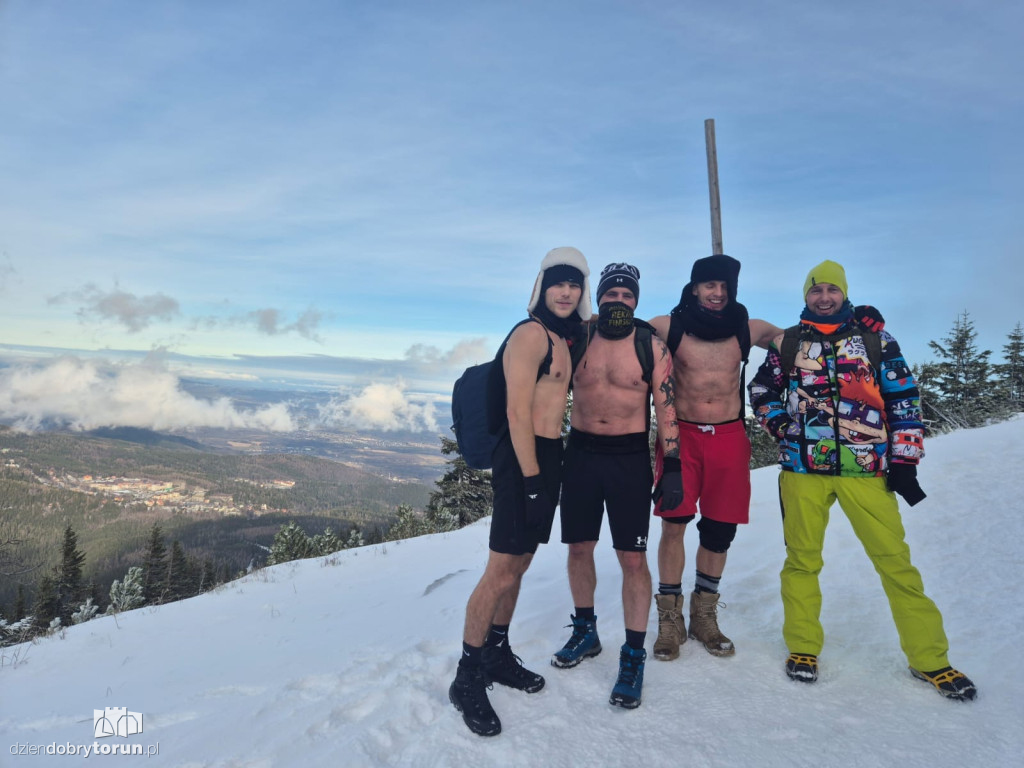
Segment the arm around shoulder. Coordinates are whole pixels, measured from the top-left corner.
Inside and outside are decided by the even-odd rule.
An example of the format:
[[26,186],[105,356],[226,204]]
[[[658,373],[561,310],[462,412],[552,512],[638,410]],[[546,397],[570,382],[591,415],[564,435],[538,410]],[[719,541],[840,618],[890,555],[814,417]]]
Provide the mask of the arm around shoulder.
[[751,345],[767,349],[772,341],[776,341],[777,346],[781,341],[781,337],[785,330],[760,319],[751,319],[749,322],[749,328],[751,341]]

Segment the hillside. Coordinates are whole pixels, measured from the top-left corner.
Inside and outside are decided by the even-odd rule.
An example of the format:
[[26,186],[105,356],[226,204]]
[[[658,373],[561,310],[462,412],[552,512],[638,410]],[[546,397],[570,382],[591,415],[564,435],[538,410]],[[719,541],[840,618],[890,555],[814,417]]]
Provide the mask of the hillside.
[[[423,507],[431,489],[424,484],[395,482],[327,459],[304,455],[236,454],[212,450],[197,443],[141,430],[113,431],[104,436],[58,433],[24,434],[0,426],[0,496],[3,500],[3,525],[23,541],[22,559],[40,567],[24,578],[28,584],[57,561],[63,528],[69,523],[77,533],[81,549],[87,554],[85,579],[97,581],[103,593],[113,578],[119,578],[129,565],[138,564],[145,539],[153,523],[160,522],[168,540],[178,539],[193,558],[213,560],[219,572],[235,573],[263,557],[263,551],[282,524],[293,519],[313,534],[329,526],[345,532],[352,524],[369,531],[389,523],[399,503]],[[18,581],[5,579],[0,585],[0,605],[11,603]]]

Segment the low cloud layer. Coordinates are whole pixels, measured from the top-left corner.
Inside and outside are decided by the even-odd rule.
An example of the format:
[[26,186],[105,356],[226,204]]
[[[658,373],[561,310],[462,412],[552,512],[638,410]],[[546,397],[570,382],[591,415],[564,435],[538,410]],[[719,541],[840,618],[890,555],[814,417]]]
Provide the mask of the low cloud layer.
[[340,427],[357,430],[431,432],[439,431],[433,406],[427,397],[417,398],[420,402],[416,402],[406,393],[404,384],[401,380],[391,383],[374,383],[365,387],[356,395],[351,397],[337,396],[319,410],[322,424],[329,427]]
[[73,303],[82,303],[76,313],[83,320],[111,320],[123,326],[130,332],[139,332],[156,321],[170,321],[181,313],[177,300],[162,293],[140,296],[124,291],[117,287],[110,291],[104,291],[92,283],[79,290],[62,294],[48,299],[50,304]]
[[17,428],[32,430],[54,422],[80,431],[104,427],[127,426],[159,430],[176,430],[203,427],[257,429],[271,431],[290,431],[296,427],[286,405],[278,404],[251,411],[240,410],[226,397],[209,400],[196,398],[180,389],[178,377],[168,371],[156,356],[142,363],[115,365],[65,355],[40,365],[22,365],[0,370],[0,418],[14,423]]
[[458,368],[483,362],[493,358],[494,352],[489,350],[486,338],[474,338],[458,342],[451,350],[443,351],[435,346],[423,344],[416,344],[408,348],[405,354],[407,360],[430,369]]

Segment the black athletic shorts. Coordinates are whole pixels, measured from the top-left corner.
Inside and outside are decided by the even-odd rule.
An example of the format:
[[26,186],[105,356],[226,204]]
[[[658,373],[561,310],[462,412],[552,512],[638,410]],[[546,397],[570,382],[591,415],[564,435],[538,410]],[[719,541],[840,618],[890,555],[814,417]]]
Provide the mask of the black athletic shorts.
[[[522,475],[510,436],[507,431],[494,449],[491,481],[494,494],[494,502],[489,543],[489,548],[496,552],[513,555],[532,554],[536,552],[539,543],[548,543],[554,516],[554,508],[541,538],[527,535],[525,528],[525,494]],[[556,504],[559,497],[562,470],[563,444],[561,439],[535,437],[537,460],[541,470],[541,476],[550,499]]]
[[564,461],[561,506],[562,541],[567,544],[598,540],[601,527],[603,510],[607,506],[609,527],[612,534],[613,546],[616,550],[642,552],[646,550],[652,506],[651,497],[653,478],[647,433],[635,433],[619,436],[598,436],[572,428]]

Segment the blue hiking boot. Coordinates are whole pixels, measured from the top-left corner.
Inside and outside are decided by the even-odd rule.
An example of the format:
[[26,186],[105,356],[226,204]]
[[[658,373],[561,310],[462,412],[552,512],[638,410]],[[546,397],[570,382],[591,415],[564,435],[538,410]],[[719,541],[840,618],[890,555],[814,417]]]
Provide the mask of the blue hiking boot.
[[610,698],[610,704],[628,709],[640,707],[646,651],[642,649],[633,649],[627,643],[621,647],[619,674]]
[[596,627],[596,617],[592,619],[579,619],[575,616],[571,616],[572,635],[563,647],[552,656],[551,665],[560,668],[571,668],[576,666],[584,659],[596,656],[601,653],[602,649]]

